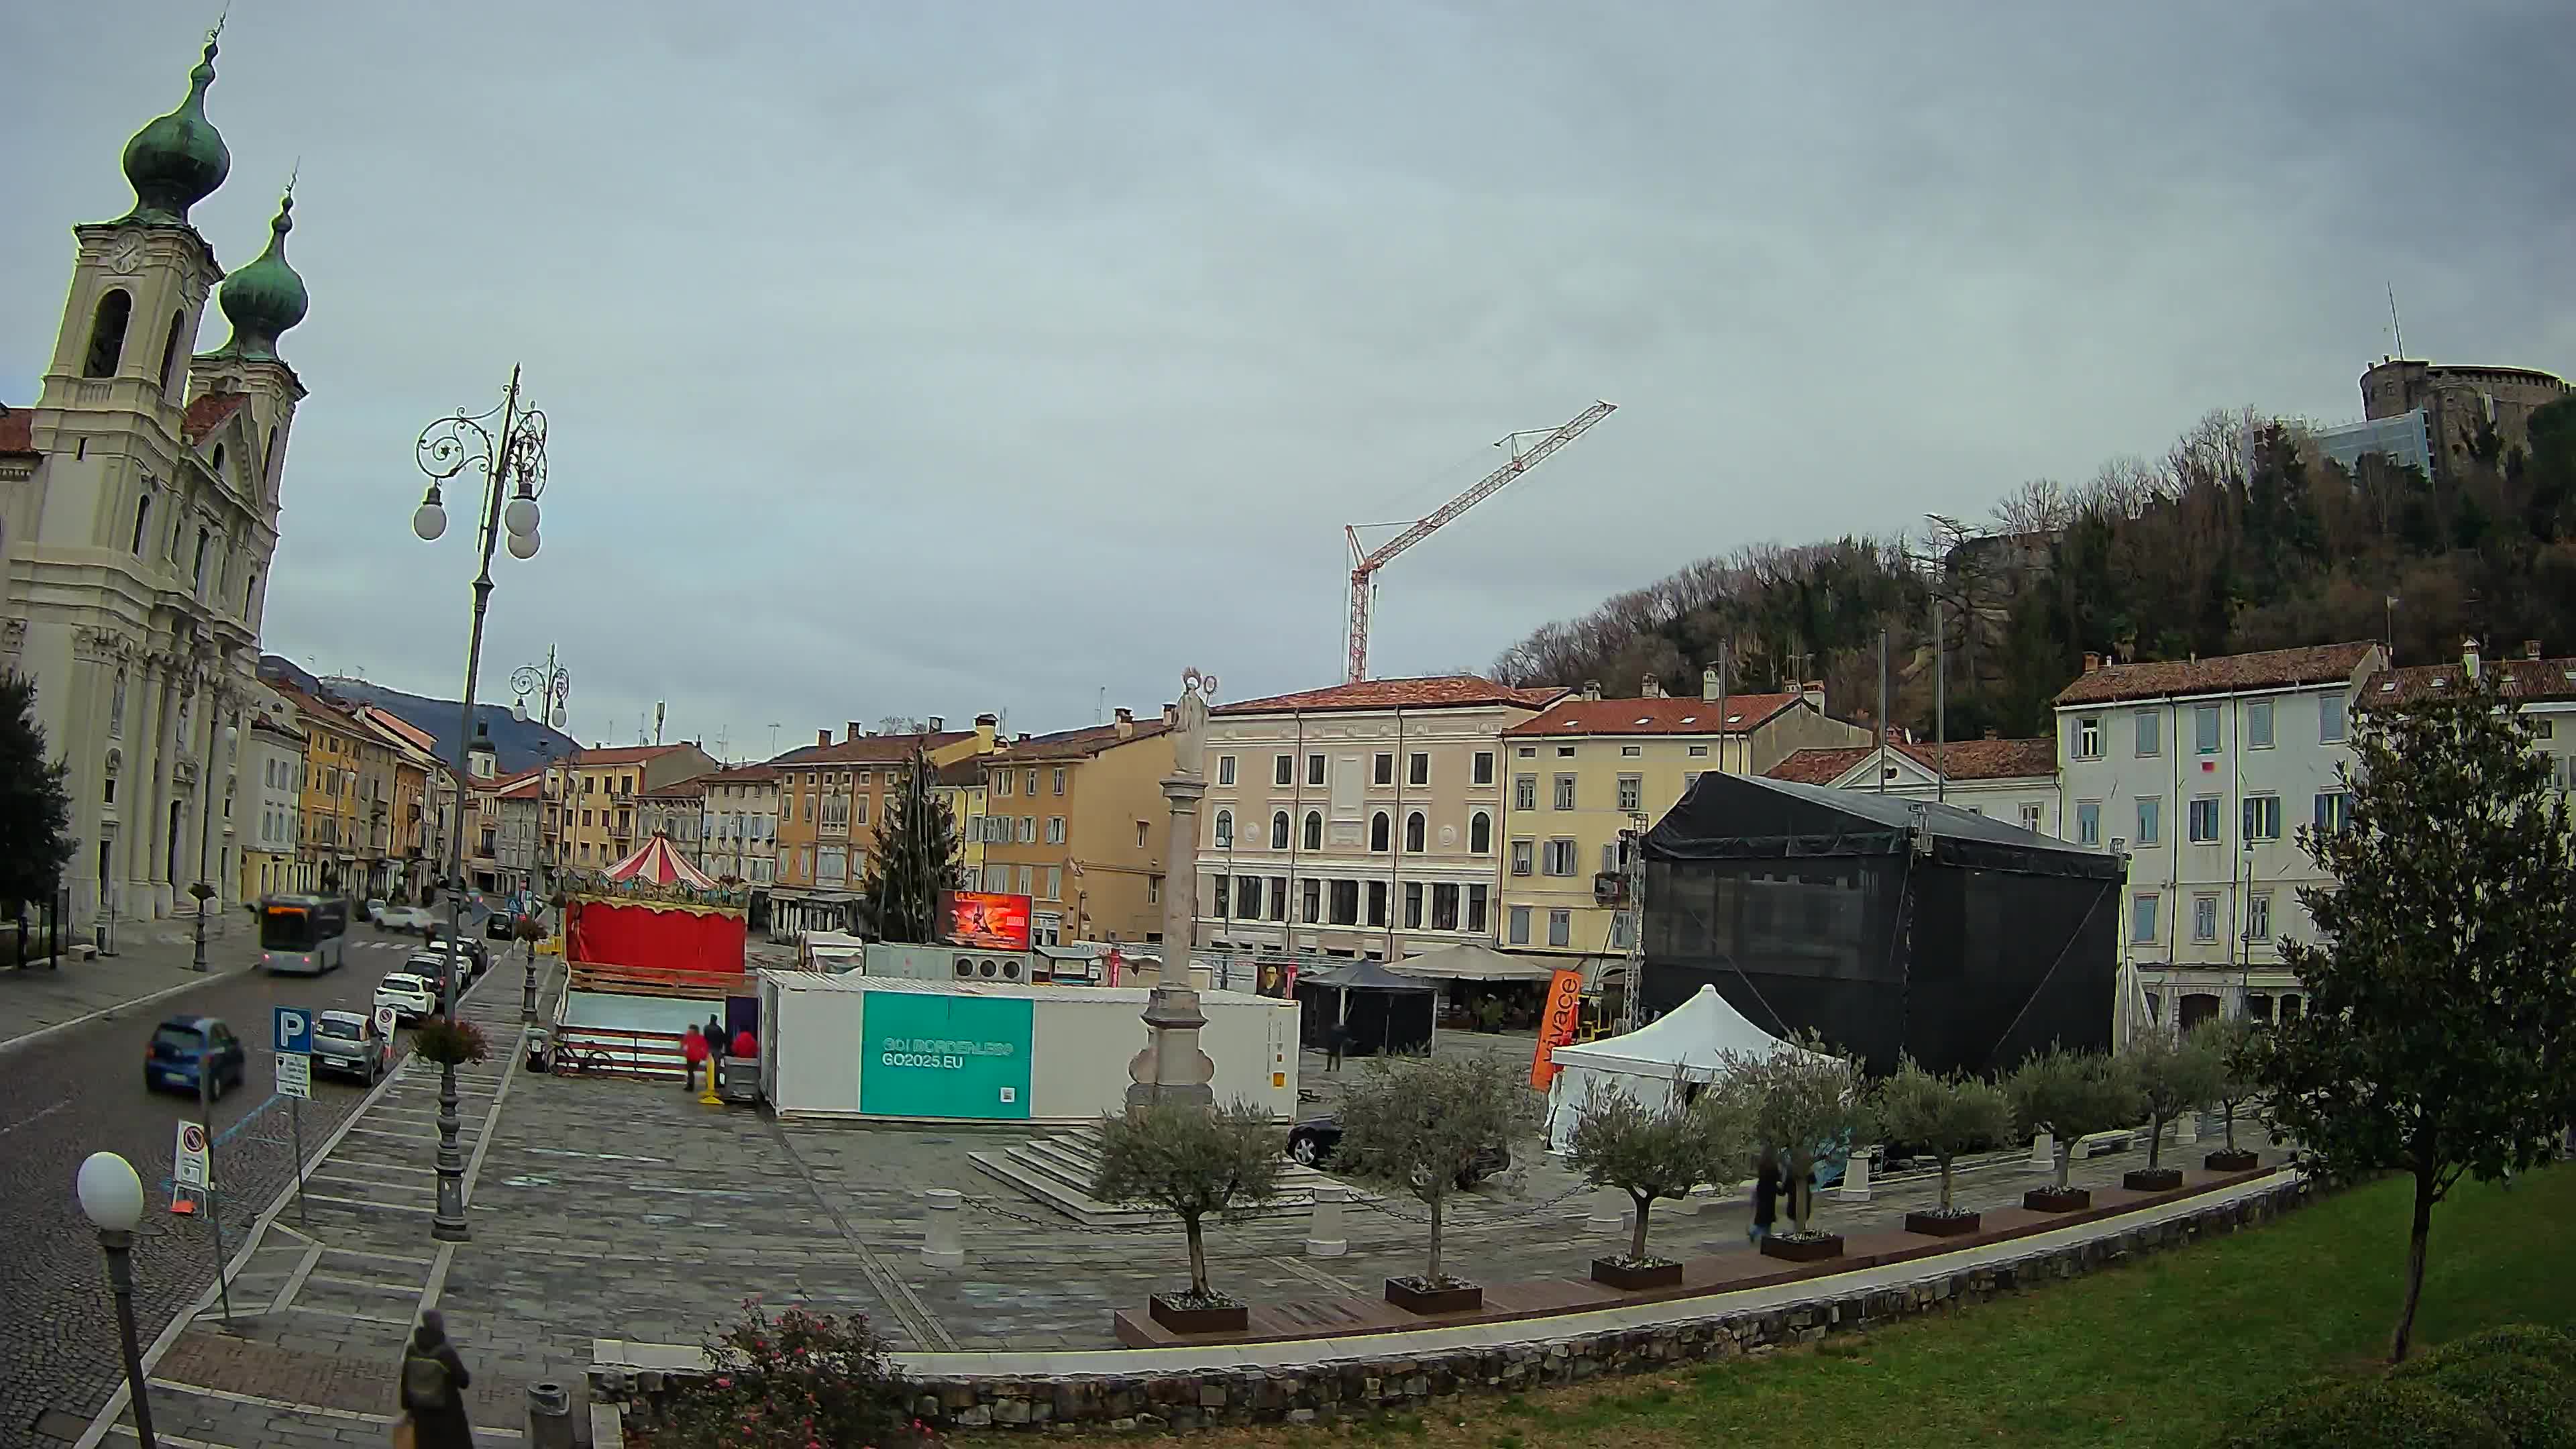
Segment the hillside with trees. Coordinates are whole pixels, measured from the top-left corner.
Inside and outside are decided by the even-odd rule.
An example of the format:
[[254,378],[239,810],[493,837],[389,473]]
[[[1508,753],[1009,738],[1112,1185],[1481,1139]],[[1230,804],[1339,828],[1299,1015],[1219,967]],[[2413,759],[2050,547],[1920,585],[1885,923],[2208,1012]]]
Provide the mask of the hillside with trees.
[[2211,412],[2157,459],[2119,458],[2076,487],[2035,479],[2005,496],[1983,523],[1934,516],[1922,528],[1794,546],[1761,543],[1703,560],[1576,619],[1546,624],[1500,654],[1490,672],[1507,684],[1577,684],[1598,679],[1608,694],[1636,695],[1649,675],[1673,692],[1697,692],[1701,670],[1725,658],[1730,689],[1761,692],[1822,679],[1832,712],[1852,717],[1876,710],[1880,631],[1889,631],[1892,721],[1927,732],[1933,725],[1935,628],[1944,643],[1948,736],[2045,734],[2051,698],[2080,672],[2085,652],[2149,661],[2390,636],[2400,663],[2452,657],[2469,633],[2501,652],[2538,639],[2558,653],[2576,649],[2576,397],[2533,413],[2527,449],[2487,433],[2440,481],[2373,456],[2352,472],[2318,456],[2300,424],[2244,410]]

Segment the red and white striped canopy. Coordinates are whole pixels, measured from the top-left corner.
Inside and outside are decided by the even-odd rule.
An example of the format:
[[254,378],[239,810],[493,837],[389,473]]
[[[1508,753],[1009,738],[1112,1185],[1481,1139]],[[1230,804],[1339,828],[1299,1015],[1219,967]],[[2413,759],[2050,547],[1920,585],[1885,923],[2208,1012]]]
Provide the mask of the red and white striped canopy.
[[681,885],[702,889],[713,889],[718,885],[715,880],[689,863],[670,843],[666,835],[657,832],[631,854],[607,869],[606,878],[612,881],[640,880],[655,885]]

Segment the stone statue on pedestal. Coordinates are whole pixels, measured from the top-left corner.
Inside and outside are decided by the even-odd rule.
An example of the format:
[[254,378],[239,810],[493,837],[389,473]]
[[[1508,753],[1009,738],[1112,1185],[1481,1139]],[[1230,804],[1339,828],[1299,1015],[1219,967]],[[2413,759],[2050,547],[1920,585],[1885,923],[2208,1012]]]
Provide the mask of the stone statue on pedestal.
[[1202,767],[1207,732],[1208,702],[1217,687],[1216,677],[1193,668],[1184,672],[1182,693],[1173,713],[1174,773],[1160,782],[1171,810],[1166,846],[1162,962],[1143,1018],[1149,1033],[1147,1047],[1133,1058],[1127,1104],[1131,1111],[1149,1104],[1179,1102],[1212,1107],[1214,1064],[1198,1046],[1198,1032],[1205,1022],[1189,977],[1194,943],[1198,802],[1207,790]]

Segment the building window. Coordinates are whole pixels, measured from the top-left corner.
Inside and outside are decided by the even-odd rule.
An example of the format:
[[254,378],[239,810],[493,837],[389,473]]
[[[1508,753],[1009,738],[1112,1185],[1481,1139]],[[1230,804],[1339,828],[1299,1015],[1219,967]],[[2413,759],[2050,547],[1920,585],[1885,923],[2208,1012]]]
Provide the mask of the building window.
[[1303,831],[1303,848],[1310,851],[1321,850],[1323,841],[1323,819],[1319,811],[1309,811],[1305,817]]
[[1290,817],[1286,811],[1276,811],[1272,817],[1270,835],[1270,848],[1274,850],[1287,850],[1290,846]]
[[[1233,846],[1233,818],[1230,810],[1220,810],[1215,814],[1214,836],[1216,848],[1230,850]],[[1138,822],[1139,847],[1145,847],[1147,828],[1146,822]]]
[[1534,759],[1536,755],[1536,747],[1524,745],[1516,748],[1516,758],[1525,759]]
[[1464,928],[1471,933],[1483,933],[1486,929],[1489,887],[1479,882],[1467,886],[1467,915]]
[[1301,917],[1304,923],[1311,924],[1320,923],[1321,882],[1311,878],[1302,882]]
[[1373,756],[1372,781],[1379,786],[1392,786],[1394,782],[1395,757],[1393,752],[1378,752]]
[[2158,757],[2161,752],[2161,714],[2154,710],[2140,710],[2135,717],[2135,754],[2140,757]]
[[1411,752],[1408,761],[1408,784],[1416,787],[1427,786],[1430,782],[1430,755],[1426,752]]
[[1488,812],[1479,810],[1472,813],[1470,818],[1469,845],[1471,854],[1480,855],[1490,853],[1492,845],[1492,818]]
[[2135,843],[2142,847],[2160,846],[2161,842],[2161,797],[2141,797],[2137,802]]
[[1495,756],[1493,751],[1478,751],[1473,755],[1471,783],[1477,786],[1492,786],[1495,781]]
[[2276,841],[2280,838],[2282,819],[2280,798],[2274,795],[2246,796],[2242,803],[2243,837],[2249,841]]
[[1037,817],[1017,817],[1016,843],[1029,844],[1037,843]]
[[1221,786],[1233,786],[1236,782],[1236,756],[1225,755],[1218,758],[1217,767],[1217,783]]
[[1006,770],[995,773],[995,795],[1002,797],[1010,797],[1014,792],[1013,786],[1014,782],[1013,772]]
[[2214,796],[2200,796],[2189,802],[2189,838],[2192,844],[2214,844],[2220,840],[2220,800]]
[[1532,874],[1535,843],[1526,839],[1512,841],[1510,851],[1510,870],[1514,876],[1528,876]]
[[1556,757],[1569,759],[1574,758],[1576,751],[1575,746],[1568,744],[1563,744],[1556,747],[1555,751]]
[[1420,929],[1423,924],[1424,891],[1422,883],[1410,881],[1404,883],[1403,898],[1403,926],[1408,929]]
[[1383,928],[1388,924],[1388,882],[1381,880],[1372,880],[1368,883],[1366,924],[1372,927]]
[[1570,877],[1577,873],[1577,842],[1572,839],[1560,838],[1546,841],[1542,873],[1549,876]]
[[2347,731],[2346,700],[2340,695],[2328,695],[2320,697],[2320,743],[2335,743],[2345,741]]
[[89,378],[105,378],[113,376],[119,363],[131,313],[132,299],[127,291],[117,287],[102,296],[95,311],[92,330],[83,375]]
[[1372,852],[1385,853],[1391,849],[1391,817],[1383,810],[1372,815],[1368,845]]
[[1066,844],[1067,830],[1065,817],[1048,817],[1046,831],[1046,844]]
[[1162,881],[1161,876],[1149,876],[1147,881],[1148,905],[1160,904]]
[[1062,796],[1065,792],[1067,772],[1065,768],[1059,767],[1052,770],[1051,786],[1053,795]]
[[1034,867],[1020,864],[1017,868],[1017,894],[1034,895]]
[[2317,793],[2314,800],[2314,827],[2321,832],[2340,831],[2348,827],[2350,822],[2350,796],[2348,791],[2336,790]]
[[1327,783],[1326,768],[1326,756],[1321,753],[1310,753],[1307,757],[1306,782],[1308,786],[1321,787]]
[[1559,774],[1554,777],[1554,809],[1561,811],[1571,811],[1576,809],[1577,795],[1577,776],[1570,774]]
[[2036,833],[2043,831],[2044,815],[2044,806],[2036,803],[2025,803],[2019,807],[2020,824],[2023,829]]
[[1625,950],[1633,944],[1633,913],[1624,910],[1613,913],[1610,923],[1609,946],[1614,949]]
[[141,556],[147,534],[152,499],[148,490],[138,500],[130,548],[130,552],[137,557]]
[[2222,736],[2220,707],[2216,705],[2203,705],[2195,707],[2195,749],[2197,754],[2210,755],[2220,753]]
[[1329,923],[1337,925],[1357,925],[1359,917],[1359,882],[1352,880],[1337,880],[1330,882],[1331,892],[1330,901],[1331,911]]
[[2150,944],[2158,940],[2158,911],[2161,897],[2154,894],[2143,894],[2133,897],[2130,938],[2133,943]]
[[2100,801],[2079,801],[2076,808],[2077,818],[2077,843],[2089,846],[2100,845]]
[[1452,931],[1459,929],[1459,886],[1454,883],[1434,883],[1431,894],[1431,930]]
[[1533,812],[1536,808],[1536,777],[1529,775],[1515,776],[1514,787],[1514,809]]
[[1024,781],[1024,793],[1031,798],[1037,797],[1039,793],[1039,773],[1037,769],[1032,768],[1025,770]]
[[2250,942],[2267,941],[2272,937],[2271,914],[2272,897],[2270,891],[2255,891],[2248,894],[2244,937]]
[[2218,897],[2209,893],[2194,896],[2192,936],[2195,943],[2214,943],[2218,933]]
[[1274,760],[1274,784],[1283,787],[1293,785],[1294,756],[1287,754],[1278,754]]
[[1273,876],[1269,878],[1268,895],[1271,919],[1283,923],[1287,920],[1289,905],[1288,878],[1282,876]]
[[2074,726],[2073,756],[2078,759],[2099,759],[2101,754],[2101,722],[2099,717],[2089,716],[2077,719]]
[[1511,905],[1507,911],[1507,939],[1509,944],[1526,945],[1530,943],[1531,908],[1524,905]]
[[1705,758],[1709,756],[1710,748],[1707,744],[1692,744],[1687,746],[1686,751],[1687,756],[1691,758]]
[[1635,814],[1642,812],[1642,778],[1636,775],[1621,775],[1617,780],[1618,808],[1623,812]]
[[1225,875],[1218,875],[1212,878],[1212,914],[1218,918],[1231,919],[1233,914],[1232,901],[1232,878]]
[[2274,747],[2274,703],[2268,700],[2248,703],[2245,708],[2247,747],[2251,749],[2268,749]]
[[1548,944],[1553,947],[1565,947],[1570,945],[1571,911],[1562,909],[1550,910],[1548,924]]
[[1422,853],[1426,847],[1426,817],[1420,812],[1410,812],[1407,817],[1405,829],[1405,848],[1408,853]]

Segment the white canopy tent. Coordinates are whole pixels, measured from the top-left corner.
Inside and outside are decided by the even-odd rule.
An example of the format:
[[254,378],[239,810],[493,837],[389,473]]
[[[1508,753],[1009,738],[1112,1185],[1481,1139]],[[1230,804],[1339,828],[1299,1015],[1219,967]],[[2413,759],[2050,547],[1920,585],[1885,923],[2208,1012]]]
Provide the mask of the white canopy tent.
[[1722,997],[1713,985],[1704,985],[1687,1002],[1639,1030],[1614,1037],[1556,1048],[1552,1058],[1560,1069],[1548,1091],[1547,1136],[1550,1151],[1564,1152],[1578,1111],[1590,1090],[1617,1088],[1651,1110],[1670,1100],[1676,1083],[1696,1084],[1714,1081],[1721,1059],[1731,1052],[1762,1059],[1783,1050],[1798,1050],[1754,1025]]
[[1556,966],[1550,958],[1511,955],[1470,942],[1431,950],[1390,964],[1388,969],[1395,974],[1434,980],[1514,981],[1545,983],[1552,979]]

